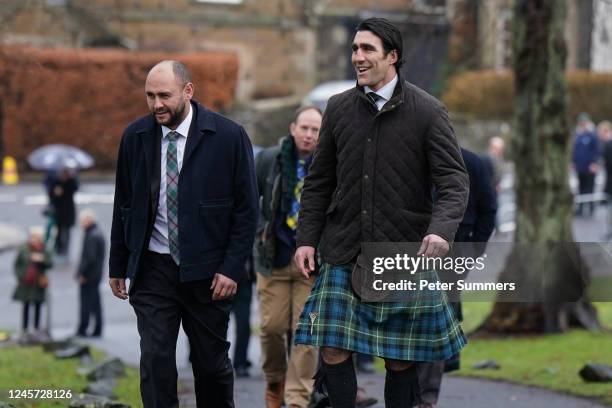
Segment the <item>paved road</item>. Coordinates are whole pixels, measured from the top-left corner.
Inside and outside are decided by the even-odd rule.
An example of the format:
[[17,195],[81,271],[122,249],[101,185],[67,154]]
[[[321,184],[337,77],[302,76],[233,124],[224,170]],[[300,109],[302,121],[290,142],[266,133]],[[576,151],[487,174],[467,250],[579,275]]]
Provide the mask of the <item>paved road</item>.
[[[601,407],[593,402],[568,397],[539,389],[480,380],[448,377],[445,382],[439,407],[556,407],[563,408]],[[50,295],[52,334],[59,338],[72,334],[75,330],[77,321],[78,288],[72,277],[80,248],[81,232],[74,228],[71,246],[72,263],[55,267],[50,275]],[[114,298],[103,286],[103,307],[106,324],[103,339],[92,341],[93,345],[121,358],[128,363],[137,366],[139,357],[139,342],[134,313],[129,304]],[[40,214],[46,200],[38,184],[24,184],[16,187],[0,187],[0,241],[7,238],[1,234],[7,226],[24,232],[31,225],[40,225],[44,222]],[[18,304],[10,300],[14,285],[12,266],[15,250],[0,252],[0,328],[16,330],[19,326],[21,309]],[[108,233],[111,217],[112,185],[108,183],[92,183],[82,186],[78,201],[79,208],[91,207],[98,213],[101,227]],[[260,369],[253,369],[251,379],[236,381],[236,407],[255,408],[264,406],[262,396],[264,384]],[[577,236],[584,241],[599,241],[605,230],[605,213],[600,210],[595,219],[578,220],[574,227]],[[177,363],[181,377],[189,390],[190,384],[190,368],[187,362],[186,348],[187,340],[182,334],[177,345]],[[360,384],[366,387],[368,393],[379,398],[378,407],[383,407],[383,376],[360,377]],[[257,365],[260,360],[259,338],[253,336],[248,358]],[[192,395],[187,394],[181,406],[195,406]],[[259,325],[255,301],[253,307],[253,326]],[[231,321],[229,336],[233,338],[233,326]],[[14,237],[14,232],[7,235],[9,240]]]

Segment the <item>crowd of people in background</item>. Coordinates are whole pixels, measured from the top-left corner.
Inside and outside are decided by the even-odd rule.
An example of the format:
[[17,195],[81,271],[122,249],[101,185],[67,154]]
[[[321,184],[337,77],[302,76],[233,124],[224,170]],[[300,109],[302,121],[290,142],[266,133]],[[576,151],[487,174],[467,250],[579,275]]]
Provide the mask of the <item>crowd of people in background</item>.
[[602,167],[605,171],[605,179],[603,191],[606,195],[612,195],[612,124],[608,121],[602,121],[596,126],[588,114],[583,112],[578,116],[572,152],[572,166],[577,178],[578,184],[575,215],[580,216],[591,216],[595,213],[596,204],[601,201],[607,201],[607,197],[599,198],[596,194],[596,178]]
[[[79,188],[78,173],[73,169],[63,167],[47,171],[43,183],[49,203],[42,209],[42,215],[45,219],[45,226],[30,227],[27,242],[18,249],[14,265],[14,271],[17,283],[14,293],[13,299],[22,303],[22,321],[19,339],[25,343],[49,340],[51,332],[47,289],[50,282],[48,272],[54,266],[70,267],[69,253],[71,230],[77,219],[75,195]],[[74,334],[79,337],[101,337],[103,325],[102,308],[99,288],[104,269],[106,242],[105,235],[97,224],[95,211],[85,208],[79,215],[79,224],[83,231],[82,249],[74,273],[74,278],[78,285],[80,294],[79,309],[77,313],[79,323]],[[42,314],[47,301],[46,322],[41,321]],[[89,331],[91,317],[94,322],[93,330]]]

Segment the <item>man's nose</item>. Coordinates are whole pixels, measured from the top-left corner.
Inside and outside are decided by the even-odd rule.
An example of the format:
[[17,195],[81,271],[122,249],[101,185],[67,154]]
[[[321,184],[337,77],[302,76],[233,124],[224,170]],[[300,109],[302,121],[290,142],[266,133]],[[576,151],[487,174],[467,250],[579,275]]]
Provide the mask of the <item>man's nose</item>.
[[363,52],[359,49],[353,52],[353,60],[357,62],[359,62],[364,61],[364,57]]
[[154,100],[154,105],[153,105],[156,110],[162,108],[163,106],[163,105],[160,98],[156,97]]

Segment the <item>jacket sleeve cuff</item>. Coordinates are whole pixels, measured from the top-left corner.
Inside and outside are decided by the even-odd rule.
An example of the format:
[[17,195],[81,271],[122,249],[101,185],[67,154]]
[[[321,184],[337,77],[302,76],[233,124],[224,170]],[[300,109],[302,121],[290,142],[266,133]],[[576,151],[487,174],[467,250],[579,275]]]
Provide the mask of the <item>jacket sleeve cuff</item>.
[[447,229],[442,229],[438,227],[432,226],[430,226],[427,231],[426,235],[434,234],[444,239],[445,240],[452,246],[454,240],[455,232]]
[[220,268],[219,273],[228,277],[234,281],[234,282],[239,283],[245,277],[246,273],[246,261],[242,262],[238,260],[230,258],[226,258]]

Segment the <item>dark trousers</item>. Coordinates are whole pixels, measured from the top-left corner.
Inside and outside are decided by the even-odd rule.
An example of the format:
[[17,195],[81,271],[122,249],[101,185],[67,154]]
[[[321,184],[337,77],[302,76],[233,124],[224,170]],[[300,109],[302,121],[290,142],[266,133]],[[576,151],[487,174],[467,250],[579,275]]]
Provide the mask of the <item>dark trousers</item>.
[[57,225],[57,232],[55,244],[55,250],[58,255],[66,255],[68,254],[70,238],[70,232],[71,226],[63,226]]
[[247,368],[251,365],[248,360],[248,349],[251,333],[250,323],[251,303],[252,298],[253,284],[251,280],[243,280],[238,286],[236,295],[233,302],[232,311],[234,313],[236,328],[236,337],[233,364],[236,368],[240,367]]
[[[442,382],[443,373],[458,370],[460,363],[460,355],[458,354],[445,361],[427,362],[420,362],[416,363],[422,402],[434,405],[437,404]],[[452,308],[455,316],[459,321],[463,321],[462,306],[461,302],[449,302]]]
[[93,317],[95,321],[95,326],[92,335],[97,336],[101,335],[102,331],[102,313],[99,289],[99,283],[87,283],[80,286],[80,322],[76,333],[85,337],[89,323],[90,317]]
[[197,407],[226,408],[233,408],[233,371],[228,355],[229,343],[226,339],[231,300],[212,301],[212,293],[210,289],[212,278],[199,281],[180,283],[179,278],[179,269],[170,256],[147,251],[143,254],[142,267],[137,278],[130,289],[130,301],[136,313],[140,338],[141,358],[140,362],[141,396],[145,408],[163,408],[178,407],[177,386],[176,347],[179,328],[181,322],[189,340],[194,378]]
[[[595,182],[595,173],[578,173],[579,194],[591,194],[594,192]],[[583,210],[583,206],[588,206],[588,211],[591,216],[594,211],[594,202],[587,203],[580,203],[578,206],[577,213],[582,216]]]
[[22,321],[22,327],[25,331],[29,325],[29,313],[30,305],[32,305],[34,309],[34,330],[39,328],[40,319],[41,303],[39,302],[23,302]]

